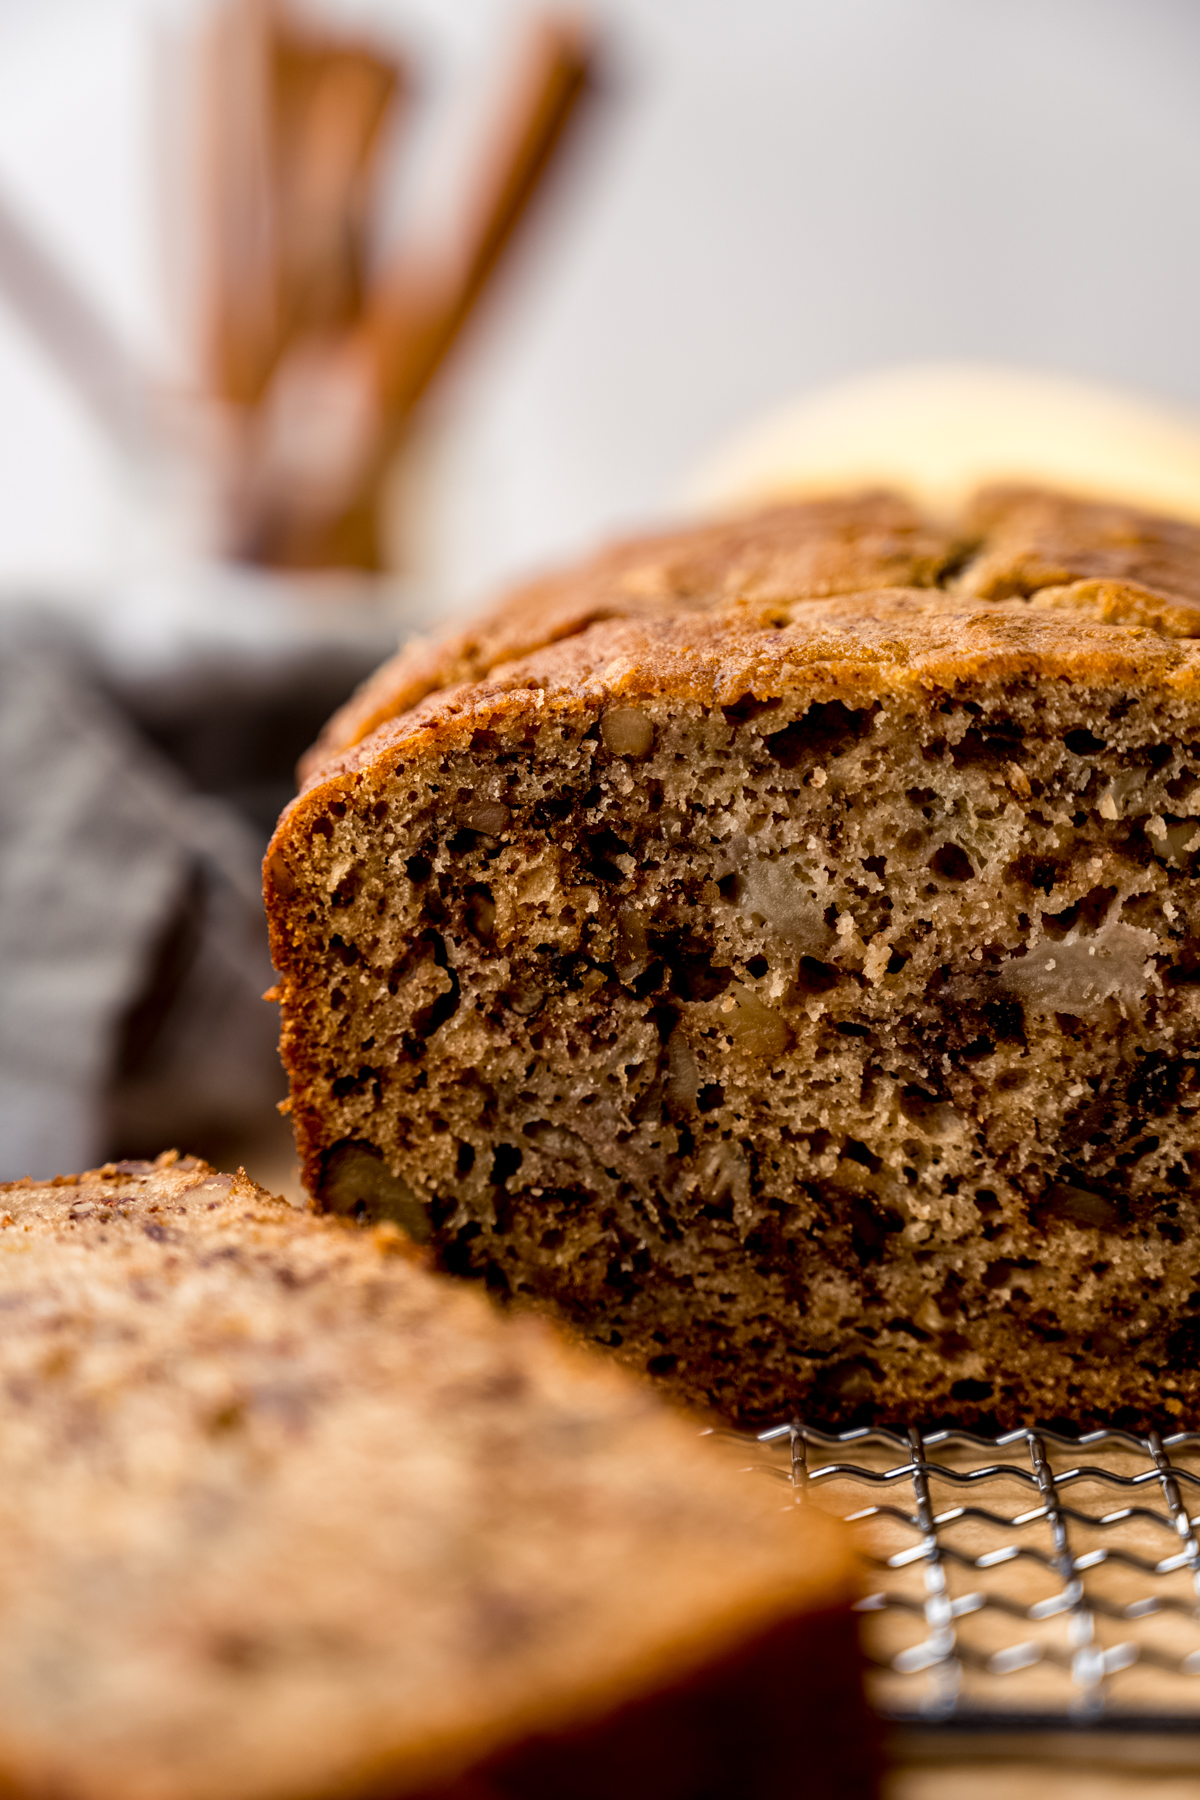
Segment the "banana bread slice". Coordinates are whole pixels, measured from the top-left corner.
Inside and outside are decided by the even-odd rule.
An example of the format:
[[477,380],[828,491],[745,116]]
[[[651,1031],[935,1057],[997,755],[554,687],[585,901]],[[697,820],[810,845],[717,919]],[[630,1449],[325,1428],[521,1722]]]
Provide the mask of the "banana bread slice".
[[854,1569],[839,1525],[824,1515],[782,1510],[779,1490],[752,1480],[616,1368],[561,1345],[540,1320],[502,1320],[480,1295],[415,1267],[394,1224],[366,1233],[295,1211],[250,1184],[169,1152],[153,1164],[122,1164],[48,1183],[0,1187],[0,1427],[6,1448],[0,1498],[0,1782],[6,1795],[105,1800],[320,1800],[324,1796],[535,1797],[773,1795],[789,1790],[798,1759],[816,1795],[869,1795],[872,1781],[851,1621]]
[[[1185,579],[1161,629],[1105,621],[1157,591],[1062,557],[1044,573],[1057,585],[987,602],[966,591],[988,544],[964,529],[958,553],[921,586],[753,588],[745,548],[694,583],[686,606],[600,622],[421,702],[322,766],[280,823],[265,869],[294,1120],[308,1188],[332,1211],[396,1218],[451,1269],[568,1321],[689,1400],[742,1420],[776,1420],[796,1408],[835,1424],[918,1416],[1004,1423],[1061,1417],[1166,1423],[1200,1401],[1200,646],[1189,640]],[[1125,516],[1126,527],[1198,549],[1200,533]],[[686,542],[658,557],[686,567]]]

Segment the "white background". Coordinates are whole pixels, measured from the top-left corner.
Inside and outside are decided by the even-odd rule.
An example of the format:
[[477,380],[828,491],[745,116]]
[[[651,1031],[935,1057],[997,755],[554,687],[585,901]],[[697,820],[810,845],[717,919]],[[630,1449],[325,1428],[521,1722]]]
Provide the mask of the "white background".
[[[426,435],[417,548],[442,591],[456,600],[670,505],[686,472],[747,416],[840,376],[899,360],[965,356],[1091,375],[1200,404],[1200,7],[1187,0],[606,0],[592,8],[610,40],[607,92],[578,155],[462,354]],[[178,378],[190,365],[189,199],[182,62],[204,0],[0,0],[0,185],[140,355]],[[72,395],[0,299],[0,587],[47,590],[111,579],[146,555],[143,507]],[[388,203],[394,230],[448,189],[457,125],[512,33],[515,9],[500,0],[332,0],[325,6],[413,50],[430,95],[414,158]]]

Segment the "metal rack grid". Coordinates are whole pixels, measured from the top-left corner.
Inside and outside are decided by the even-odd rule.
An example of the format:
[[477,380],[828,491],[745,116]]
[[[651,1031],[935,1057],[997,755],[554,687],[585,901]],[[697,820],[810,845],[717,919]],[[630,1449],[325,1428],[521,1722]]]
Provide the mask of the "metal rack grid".
[[1072,1438],[1044,1429],[1021,1429],[988,1439],[965,1431],[869,1428],[832,1435],[793,1421],[759,1435],[754,1467],[790,1485],[798,1503],[821,1505],[853,1522],[876,1582],[861,1603],[872,1702],[886,1719],[905,1724],[1053,1729],[1083,1726],[1200,1730],[1200,1431],[1140,1437],[1116,1429]]

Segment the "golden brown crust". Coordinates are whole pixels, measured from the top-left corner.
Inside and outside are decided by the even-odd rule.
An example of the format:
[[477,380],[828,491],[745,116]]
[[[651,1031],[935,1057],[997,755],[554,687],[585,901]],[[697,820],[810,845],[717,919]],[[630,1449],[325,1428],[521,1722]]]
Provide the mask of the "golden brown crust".
[[963,588],[981,599],[1001,600],[1082,581],[1129,584],[1152,591],[1160,600],[1191,609],[1191,636],[1200,632],[1200,526],[1144,513],[1134,508],[1106,502],[1089,501],[1034,489],[998,486],[981,491],[969,509],[965,533],[981,543],[978,554],[962,575]]
[[726,706],[749,694],[763,700],[809,684],[825,698],[847,689],[860,696],[906,688],[947,687],[970,680],[1028,678],[1194,685],[1200,678],[1200,647],[1163,637],[1146,627],[1117,625],[1025,605],[981,606],[948,597],[927,600],[918,592],[890,591],[789,607],[734,603],[704,614],[683,614],[648,620],[610,620],[495,669],[488,679],[440,690],[320,767],[307,790],[283,815],[268,854],[268,869],[298,823],[328,802],[332,783],[425,749],[438,734],[452,740],[535,706],[595,710],[638,695],[667,694]]
[[1019,616],[1031,611],[1070,613],[1099,623],[1142,626],[1162,637],[1184,639],[1200,636],[1200,609],[1132,583],[1090,579],[985,603],[959,588],[895,589],[837,596],[814,603],[804,616],[811,621],[868,616],[876,618],[912,618],[951,614],[984,616],[1005,613]]
[[56,1182],[0,1187],[0,1404],[6,1448],[0,1540],[0,1778],[11,1793],[69,1792],[83,1800],[196,1800],[417,1791],[537,1731],[561,1729],[677,1681],[787,1619],[846,1606],[853,1568],[831,1524],[818,1518],[797,1538],[769,1496],[726,1466],[641,1389],[563,1346],[536,1321],[502,1321],[478,1294],[427,1275],[393,1226],[365,1232],[296,1212],[248,1182],[171,1153],[154,1164],[118,1164]]
[[1143,626],[1163,636],[1184,639],[1200,636],[1200,608],[1134,583],[1095,579],[1085,579],[1060,587],[1040,588],[1029,595],[1027,604],[1034,609],[1070,611],[1107,623]]
[[[733,604],[780,608],[857,594],[862,612],[943,612],[982,602],[1073,612],[1102,622],[1138,624],[1173,638],[1200,636],[1200,527],[1154,517],[1130,508],[1026,489],[996,487],[979,493],[958,533],[936,527],[895,496],[872,494],[786,504],[731,520],[617,544],[579,566],[520,589],[459,631],[439,640],[415,640],[376,672],[332,719],[301,763],[301,779],[310,782],[327,762],[439,691],[482,680],[494,669],[613,619],[652,619],[723,610]],[[918,590],[928,599],[899,606],[882,596],[894,589]],[[960,557],[972,546],[972,555],[959,573]]]
[[896,584],[927,586],[936,582],[955,554],[955,541],[894,496],[872,494],[783,505],[712,525],[632,540],[603,550],[581,566],[519,589],[460,631],[437,642],[415,641],[379,669],[332,719],[302,763],[300,776],[307,781],[328,758],[362,740],[381,724],[418,705],[428,693],[484,678],[491,670],[608,619],[660,617],[721,606],[734,598],[771,605]]

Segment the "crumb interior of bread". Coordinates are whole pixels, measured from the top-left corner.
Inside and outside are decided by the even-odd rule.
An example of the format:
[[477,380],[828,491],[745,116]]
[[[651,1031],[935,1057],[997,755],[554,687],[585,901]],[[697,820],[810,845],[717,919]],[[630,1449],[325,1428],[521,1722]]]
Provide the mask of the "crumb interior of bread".
[[672,699],[506,720],[342,795],[319,821],[300,880],[309,912],[292,991],[327,996],[290,1014],[296,1115],[311,1182],[331,1208],[392,1214],[432,1243],[445,1266],[550,1309],[690,1398],[746,1420],[777,1417],[796,1406],[835,1422],[930,1403],[1000,1418],[1019,1387],[1114,1412],[1130,1379],[1156,1387],[1200,1350],[1200,891],[1200,718],[1182,702],[1032,679],[950,693],[786,697],[713,709]]

